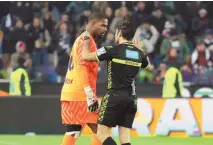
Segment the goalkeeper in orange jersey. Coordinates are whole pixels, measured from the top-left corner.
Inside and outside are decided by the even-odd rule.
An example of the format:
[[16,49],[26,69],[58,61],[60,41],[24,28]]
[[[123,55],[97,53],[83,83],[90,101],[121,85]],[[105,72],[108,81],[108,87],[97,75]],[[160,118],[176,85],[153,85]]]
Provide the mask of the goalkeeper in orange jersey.
[[91,145],[101,145],[96,136],[97,130],[97,126],[99,103],[96,94],[96,85],[98,70],[98,62],[86,62],[82,60],[82,52],[84,41],[90,41],[90,49],[93,53],[97,50],[95,41],[93,40],[99,37],[103,37],[107,29],[108,21],[105,16],[100,13],[94,13],[90,15],[86,29],[86,32],[90,34],[90,37],[85,37],[84,34],[85,32],[78,37],[74,43],[70,57],[68,68],[65,81],[61,93],[61,112],[62,122],[65,126],[66,131],[61,145],[74,145],[81,132],[82,128],[86,125],[90,127],[94,134],[91,140]]

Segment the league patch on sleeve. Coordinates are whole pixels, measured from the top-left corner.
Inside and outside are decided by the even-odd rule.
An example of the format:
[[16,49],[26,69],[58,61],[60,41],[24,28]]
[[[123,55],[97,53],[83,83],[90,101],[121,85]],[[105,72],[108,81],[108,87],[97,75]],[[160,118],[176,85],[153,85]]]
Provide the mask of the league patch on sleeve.
[[85,36],[84,39],[85,40],[89,40],[91,38],[89,36]]
[[99,56],[106,53],[106,49],[103,47],[101,47],[101,48],[97,50],[97,56]]

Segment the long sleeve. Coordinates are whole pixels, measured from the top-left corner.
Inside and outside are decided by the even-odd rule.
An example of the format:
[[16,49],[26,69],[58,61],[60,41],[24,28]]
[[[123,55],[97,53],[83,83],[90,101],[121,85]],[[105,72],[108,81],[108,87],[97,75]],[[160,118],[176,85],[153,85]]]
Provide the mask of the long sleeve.
[[155,27],[156,26],[151,25],[150,28],[151,34],[152,32],[152,36],[150,40],[150,41],[153,45],[154,47],[155,45],[156,44],[158,40],[160,35],[159,34],[159,33]]

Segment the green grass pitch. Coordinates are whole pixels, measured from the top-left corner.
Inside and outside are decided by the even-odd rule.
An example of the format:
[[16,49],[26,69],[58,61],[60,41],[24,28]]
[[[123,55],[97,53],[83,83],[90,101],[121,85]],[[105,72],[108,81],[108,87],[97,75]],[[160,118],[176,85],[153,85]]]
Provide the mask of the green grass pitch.
[[[213,145],[213,138],[203,138],[199,137],[187,138],[164,137],[132,137],[131,141],[132,145]],[[63,137],[62,135],[38,135],[34,136],[14,135],[0,135],[0,145],[60,145]],[[90,145],[90,137],[88,136],[82,136],[78,139],[77,144],[78,145]],[[118,138],[115,138],[118,144],[119,145]]]

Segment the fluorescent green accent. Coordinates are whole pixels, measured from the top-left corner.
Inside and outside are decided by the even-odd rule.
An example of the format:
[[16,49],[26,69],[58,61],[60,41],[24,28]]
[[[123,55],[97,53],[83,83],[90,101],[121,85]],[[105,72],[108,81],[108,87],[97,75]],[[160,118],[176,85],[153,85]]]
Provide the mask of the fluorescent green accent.
[[109,96],[107,93],[103,98],[101,103],[101,107],[99,115],[98,122],[101,123],[103,122],[105,112],[107,107]]
[[98,62],[100,62],[100,61],[97,55],[97,52],[95,52],[95,56]]
[[10,83],[9,94],[15,96],[19,96],[23,95],[21,93],[20,82],[21,84],[21,79],[22,73],[25,77],[24,85],[25,91],[25,96],[31,96],[31,88],[29,78],[27,73],[25,69],[21,68],[19,68],[17,69],[11,73],[10,79]]
[[163,84],[163,88],[162,97],[165,98],[175,98],[177,93],[177,89],[175,88],[176,76],[177,74],[179,79],[178,81],[179,83],[179,87],[181,95],[182,97],[183,89],[183,83],[182,76],[181,72],[176,68],[172,67],[169,69],[168,69],[165,75],[164,81]]
[[125,60],[113,58],[112,60],[113,62],[122,64],[127,65],[138,67],[141,67],[142,63],[137,62],[133,61]]
[[109,90],[112,86],[112,73],[111,68],[112,70],[111,66],[112,68],[112,61],[109,61],[108,64],[108,83],[107,87]]

